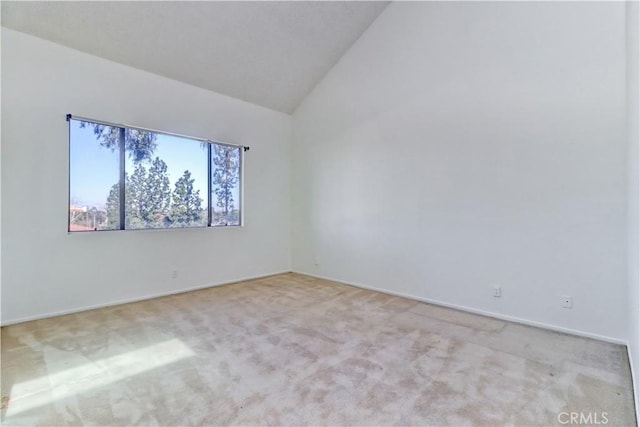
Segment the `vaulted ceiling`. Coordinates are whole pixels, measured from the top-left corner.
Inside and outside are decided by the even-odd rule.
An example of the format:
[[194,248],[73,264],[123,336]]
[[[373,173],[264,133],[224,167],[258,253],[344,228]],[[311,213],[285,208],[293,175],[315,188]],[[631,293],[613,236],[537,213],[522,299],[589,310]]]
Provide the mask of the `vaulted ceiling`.
[[303,99],[384,9],[389,2],[369,2],[351,1],[341,2],[307,1],[300,2],[260,1],[239,2],[181,1],[102,1],[38,2],[2,1],[2,26],[37,36],[84,52],[290,114]]

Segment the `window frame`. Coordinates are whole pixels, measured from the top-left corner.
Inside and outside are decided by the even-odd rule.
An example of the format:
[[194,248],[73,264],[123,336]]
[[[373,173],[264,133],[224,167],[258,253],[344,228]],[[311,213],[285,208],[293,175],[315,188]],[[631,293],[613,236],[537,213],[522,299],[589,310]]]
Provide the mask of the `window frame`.
[[[218,228],[230,228],[241,227],[245,226],[244,203],[244,155],[251,148],[247,146],[159,130],[110,122],[67,114],[65,119],[68,123],[68,167],[67,234],[78,234],[114,231],[135,231],[189,229]],[[206,154],[207,162],[207,182],[206,213],[207,225],[170,227],[126,228],[126,204],[125,200],[126,192],[126,133],[128,129],[187,139],[198,142],[207,144]],[[71,230],[71,144],[71,120],[112,127],[119,129],[118,135],[119,179],[119,228],[98,230]],[[214,169],[213,164],[213,145],[229,147],[238,150],[238,224],[213,224],[214,213],[213,186],[212,181]]]

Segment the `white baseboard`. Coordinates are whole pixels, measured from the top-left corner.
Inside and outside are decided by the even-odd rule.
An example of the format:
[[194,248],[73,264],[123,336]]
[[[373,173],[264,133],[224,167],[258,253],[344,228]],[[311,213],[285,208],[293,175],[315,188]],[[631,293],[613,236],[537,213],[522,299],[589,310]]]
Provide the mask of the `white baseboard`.
[[117,300],[106,303],[74,308],[46,313],[14,319],[4,320],[0,322],[0,326],[7,326],[20,323],[54,317],[77,313],[97,309],[119,305],[132,303],[146,300],[200,290],[220,286],[228,285],[249,280],[259,279],[291,272],[289,270],[276,272],[263,274],[259,275],[236,279],[232,281],[216,282],[209,284],[193,287],[165,292],[150,294],[144,296],[120,300]]
[[276,272],[235,279],[231,281],[217,282],[199,286],[152,294],[139,297],[113,301],[106,303],[68,309],[1,321],[0,326],[8,326],[14,324],[54,317],[135,302],[220,286],[228,285],[239,282],[263,278],[291,272],[356,287],[401,297],[471,313],[545,329],[622,345],[628,346],[627,341],[584,331],[561,327],[556,325],[510,316],[474,308],[413,295],[346,281],[330,277],[300,271],[284,270]]
[[627,345],[627,341],[620,339],[588,332],[531,320],[473,308],[469,307],[403,293],[345,281],[325,276],[298,271],[292,271],[296,273],[327,280],[369,290],[406,298],[431,304],[450,308],[466,312],[526,325],[568,334],[578,336],[594,339],[620,345]]

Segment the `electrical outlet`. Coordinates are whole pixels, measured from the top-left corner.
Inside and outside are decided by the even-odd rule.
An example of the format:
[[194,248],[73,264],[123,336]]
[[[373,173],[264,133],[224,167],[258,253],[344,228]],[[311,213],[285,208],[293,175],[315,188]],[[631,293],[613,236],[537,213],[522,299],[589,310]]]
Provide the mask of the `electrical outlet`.
[[562,296],[562,307],[565,308],[569,308],[569,309],[573,308],[573,301],[571,296]]
[[172,277],[174,279],[176,279],[178,276],[178,271],[176,270],[172,270],[171,278]]
[[495,286],[493,289],[493,296],[497,298],[501,297],[502,295],[502,290],[500,286]]

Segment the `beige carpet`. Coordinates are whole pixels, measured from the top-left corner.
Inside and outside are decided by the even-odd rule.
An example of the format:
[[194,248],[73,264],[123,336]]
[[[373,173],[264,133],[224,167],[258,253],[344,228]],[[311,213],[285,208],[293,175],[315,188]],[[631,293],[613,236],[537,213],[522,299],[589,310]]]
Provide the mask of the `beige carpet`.
[[468,314],[295,274],[289,274],[2,328],[2,395],[10,398],[2,412],[3,425],[304,425],[561,425],[573,411],[611,425],[635,425],[629,367],[624,347]]

